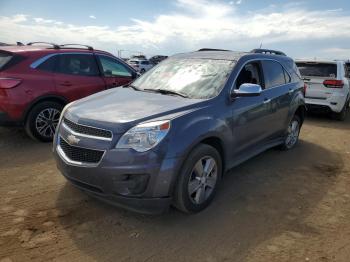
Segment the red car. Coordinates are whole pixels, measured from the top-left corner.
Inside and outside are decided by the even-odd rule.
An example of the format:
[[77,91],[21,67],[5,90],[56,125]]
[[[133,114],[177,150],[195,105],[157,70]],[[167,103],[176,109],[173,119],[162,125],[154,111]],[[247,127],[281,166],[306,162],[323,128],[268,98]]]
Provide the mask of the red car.
[[89,46],[73,45],[59,45],[36,42],[23,46],[0,46],[0,126],[21,125],[25,127],[26,131],[31,137],[41,141],[47,142],[52,140],[63,107],[70,102],[107,89],[128,84],[137,77],[137,72],[130,66],[120,59],[107,52],[96,50]]

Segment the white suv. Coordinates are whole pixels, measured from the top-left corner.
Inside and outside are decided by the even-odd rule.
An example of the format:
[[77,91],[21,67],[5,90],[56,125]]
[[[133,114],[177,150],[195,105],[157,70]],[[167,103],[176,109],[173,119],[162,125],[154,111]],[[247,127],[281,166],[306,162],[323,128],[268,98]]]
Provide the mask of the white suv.
[[142,74],[144,73],[153,67],[154,65],[147,60],[136,59],[132,59],[128,61],[128,64],[132,66],[134,69]]
[[306,104],[311,108],[318,108],[322,107],[332,112],[337,120],[344,120],[349,106],[349,101],[350,97],[349,92],[349,73],[344,61],[326,61],[298,60],[296,63],[299,69],[305,83],[306,84],[305,95]]

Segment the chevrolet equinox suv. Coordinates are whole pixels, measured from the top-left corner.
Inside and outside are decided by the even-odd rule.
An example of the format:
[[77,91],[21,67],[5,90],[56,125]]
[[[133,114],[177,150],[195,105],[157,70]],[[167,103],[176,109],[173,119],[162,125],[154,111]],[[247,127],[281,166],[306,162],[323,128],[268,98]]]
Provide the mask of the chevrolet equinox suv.
[[121,88],[106,91],[81,99],[66,106],[62,114],[55,137],[53,149],[58,168],[73,185],[104,201],[136,211],[154,213],[165,211],[171,204],[183,212],[193,213],[201,211],[212,201],[224,172],[269,148],[279,146],[285,150],[293,148],[297,143],[305,112],[303,89],[304,85],[294,61],[285,55],[263,53],[258,50],[248,53],[204,49],[206,50],[172,56],[156,66],[129,85]]
[[6,46],[0,47],[0,126],[11,125],[23,125],[31,137],[45,142],[52,141],[61,111],[66,104],[70,102],[109,88],[124,85],[132,81],[137,75],[135,70],[124,62],[107,52],[96,50],[89,46],[71,45],[61,45],[42,43],[31,43],[25,46]]

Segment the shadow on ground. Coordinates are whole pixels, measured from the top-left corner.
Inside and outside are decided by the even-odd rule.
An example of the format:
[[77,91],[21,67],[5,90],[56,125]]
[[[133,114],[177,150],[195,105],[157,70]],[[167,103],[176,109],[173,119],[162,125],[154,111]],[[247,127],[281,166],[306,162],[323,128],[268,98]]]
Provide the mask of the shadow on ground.
[[195,215],[185,215],[173,209],[168,213],[158,216],[145,216],[112,207],[90,198],[67,183],[59,193],[56,203],[57,208],[61,211],[59,222],[73,241],[75,248],[97,261],[176,261],[233,261],[243,261],[252,249],[266,240],[287,231],[313,235],[318,233],[316,229],[304,223],[304,219],[325,195],[343,168],[342,158],[337,154],[315,144],[301,141],[293,151],[283,152],[272,149],[231,170],[224,178],[214,202],[207,210]]
[[35,141],[28,137],[23,128],[8,128],[0,127],[0,158],[1,168],[9,168],[18,167],[18,163],[21,163],[21,167],[29,166],[35,164],[45,162],[52,159],[52,152],[51,154],[52,143],[43,143]]
[[336,120],[332,118],[332,116],[328,113],[324,113],[313,111],[309,111],[305,120],[307,123],[317,127],[321,127],[328,128],[346,130],[350,130],[350,109],[345,120],[343,121]]

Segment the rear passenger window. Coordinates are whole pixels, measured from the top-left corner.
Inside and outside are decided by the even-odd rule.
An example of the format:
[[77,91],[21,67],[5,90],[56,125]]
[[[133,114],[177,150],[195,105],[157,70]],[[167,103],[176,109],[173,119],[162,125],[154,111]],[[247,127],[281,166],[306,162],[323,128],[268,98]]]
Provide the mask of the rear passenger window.
[[262,61],[265,80],[265,87],[266,89],[282,85],[286,83],[285,77],[285,73],[283,67],[278,62],[272,61],[264,60]]
[[47,59],[47,60],[42,63],[37,67],[36,68],[40,70],[51,72],[53,72],[55,67],[55,64],[57,60],[57,56],[54,56]]
[[64,74],[84,76],[98,76],[99,72],[95,59],[93,55],[77,54],[62,54],[64,55],[59,55],[59,59],[57,69],[56,67],[56,72]]
[[290,76],[285,69],[283,69],[285,78],[285,83],[290,83],[291,81],[291,77]]

